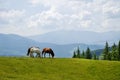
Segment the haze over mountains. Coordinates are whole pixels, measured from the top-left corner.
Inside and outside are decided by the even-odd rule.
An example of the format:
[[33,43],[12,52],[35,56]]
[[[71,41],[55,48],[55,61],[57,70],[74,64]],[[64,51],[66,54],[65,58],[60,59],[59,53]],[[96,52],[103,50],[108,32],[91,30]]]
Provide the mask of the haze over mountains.
[[120,31],[117,32],[113,31],[100,33],[88,31],[66,31],[62,30],[64,31],[57,31],[51,32],[44,34],[40,35],[30,36],[29,38],[39,42],[51,43],[60,44],[66,44],[77,43],[92,44],[100,44],[104,45],[106,41],[107,41],[112,44],[115,42],[119,42],[117,41],[120,40]]
[[[55,53],[55,57],[71,57],[74,49],[79,46],[79,47],[82,53],[82,50],[86,50],[87,46],[88,47],[92,50],[100,49],[104,48],[104,45],[100,45],[102,44],[100,43],[105,44],[105,41],[114,42],[119,41],[120,39],[120,35],[119,37],[120,32],[114,32],[100,33],[84,31],[83,32],[75,31],[56,31],[54,32],[50,32],[42,35],[32,36],[28,38],[29,37],[23,37],[18,35],[12,34],[0,34],[0,55],[5,56],[26,56],[27,50],[29,47],[34,46],[40,47],[41,51],[44,47],[49,47],[53,49]],[[29,39],[30,38],[32,39]]]

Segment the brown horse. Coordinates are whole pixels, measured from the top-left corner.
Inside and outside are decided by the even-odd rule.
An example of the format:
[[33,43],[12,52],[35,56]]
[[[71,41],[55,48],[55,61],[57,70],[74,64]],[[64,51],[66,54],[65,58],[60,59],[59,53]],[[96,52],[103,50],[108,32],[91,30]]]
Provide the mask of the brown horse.
[[54,57],[54,53],[52,49],[50,48],[44,48],[42,52],[42,58],[44,53],[44,57],[47,57],[45,56],[47,52],[49,55],[49,59],[50,57],[50,53],[53,59]]

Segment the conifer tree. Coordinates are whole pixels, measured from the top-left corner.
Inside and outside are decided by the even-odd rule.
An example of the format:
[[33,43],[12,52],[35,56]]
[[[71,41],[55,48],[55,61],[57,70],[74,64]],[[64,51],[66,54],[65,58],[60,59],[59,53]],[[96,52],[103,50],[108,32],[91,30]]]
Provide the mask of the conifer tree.
[[112,56],[113,56],[111,52],[109,52],[108,55],[108,60],[112,60]]
[[109,53],[111,56],[112,61],[113,60],[117,60],[118,59],[117,48],[116,44],[114,43],[112,47],[112,49],[111,53]]
[[80,51],[79,46],[76,51],[77,55],[77,58],[80,58],[80,53],[81,55]]
[[83,58],[85,58],[85,53],[83,49],[81,56]]
[[118,54],[118,59],[120,62],[120,40],[118,44],[118,50],[117,48]]
[[73,55],[72,59],[73,58],[76,58],[76,54],[74,50]]
[[108,43],[107,41],[103,52],[103,58],[104,60],[108,60],[108,56],[109,50]]
[[93,59],[96,60],[97,58],[97,57],[96,53],[93,53]]
[[91,52],[89,48],[89,46],[86,51],[86,59],[91,59],[92,57]]

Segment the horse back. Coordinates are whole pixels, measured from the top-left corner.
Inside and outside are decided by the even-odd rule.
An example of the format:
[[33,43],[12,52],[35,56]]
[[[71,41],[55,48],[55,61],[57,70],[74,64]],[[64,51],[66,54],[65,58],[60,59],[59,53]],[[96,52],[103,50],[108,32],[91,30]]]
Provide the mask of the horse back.
[[47,52],[45,53],[49,52],[48,53],[52,51],[52,49],[50,48],[45,48],[44,47],[43,52]]
[[53,57],[54,55],[54,53],[52,49],[50,48],[44,48],[42,52],[42,53],[46,52],[44,53],[50,53]]

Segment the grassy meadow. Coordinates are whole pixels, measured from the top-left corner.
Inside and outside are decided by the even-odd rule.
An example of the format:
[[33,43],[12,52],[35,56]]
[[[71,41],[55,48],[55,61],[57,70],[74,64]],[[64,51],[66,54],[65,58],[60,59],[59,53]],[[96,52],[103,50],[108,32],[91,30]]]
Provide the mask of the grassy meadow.
[[43,59],[38,58],[20,57],[0,57],[0,80],[119,80],[120,78],[120,62],[116,61],[111,61],[93,60],[81,59],[65,58],[61,58],[47,59],[49,58]]

